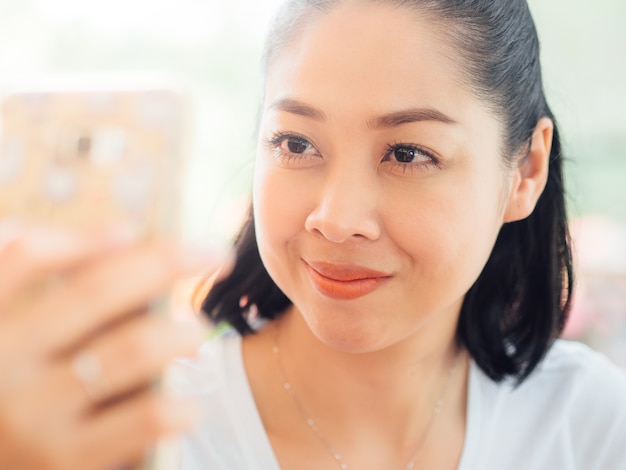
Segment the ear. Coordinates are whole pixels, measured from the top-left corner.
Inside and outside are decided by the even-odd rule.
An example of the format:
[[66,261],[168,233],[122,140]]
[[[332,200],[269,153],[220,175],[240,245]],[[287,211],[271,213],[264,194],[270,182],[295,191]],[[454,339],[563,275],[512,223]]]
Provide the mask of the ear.
[[539,198],[545,187],[547,180],[554,125],[551,119],[544,117],[538,121],[532,136],[529,153],[520,163],[514,173],[507,203],[503,217],[503,223],[518,221],[526,218],[532,213]]

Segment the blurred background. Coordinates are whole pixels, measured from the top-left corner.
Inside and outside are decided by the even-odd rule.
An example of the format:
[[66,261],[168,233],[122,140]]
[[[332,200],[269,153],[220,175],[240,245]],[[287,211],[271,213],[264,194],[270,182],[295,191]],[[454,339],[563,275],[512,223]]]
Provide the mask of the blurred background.
[[[195,242],[228,241],[238,227],[249,201],[254,150],[254,131],[260,92],[259,55],[267,24],[281,0],[29,0],[0,0],[0,93],[9,87],[59,74],[141,73],[158,74],[179,85],[191,99],[193,130],[185,174],[183,221],[185,237]],[[566,160],[567,185],[579,276],[574,307],[565,336],[584,341],[601,350],[626,370],[626,113],[626,2],[615,0],[584,1],[580,0],[529,0],[542,42],[542,56],[547,94],[563,131]]]

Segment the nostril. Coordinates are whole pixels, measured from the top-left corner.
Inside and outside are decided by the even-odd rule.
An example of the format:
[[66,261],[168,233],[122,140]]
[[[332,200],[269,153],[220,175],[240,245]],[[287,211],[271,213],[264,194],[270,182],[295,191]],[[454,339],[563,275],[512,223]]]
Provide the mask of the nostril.
[[315,194],[317,198],[310,208],[305,224],[306,230],[335,243],[342,243],[350,239],[359,240],[373,240],[379,238],[382,230],[379,218],[379,187],[376,175],[367,174],[354,167],[339,166],[326,175],[324,183],[317,190]]
[[310,214],[305,223],[305,229],[316,236],[320,236],[334,243],[343,243],[351,239],[374,240],[380,238],[381,227],[375,212],[361,213],[353,212],[349,214],[334,214],[328,211],[317,211]]

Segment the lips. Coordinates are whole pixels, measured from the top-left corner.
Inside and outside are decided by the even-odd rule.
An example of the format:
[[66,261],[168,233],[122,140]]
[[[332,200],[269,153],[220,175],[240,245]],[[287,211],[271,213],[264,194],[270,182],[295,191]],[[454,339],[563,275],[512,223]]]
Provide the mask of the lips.
[[305,261],[305,265],[309,279],[320,293],[331,298],[341,300],[352,300],[367,295],[391,278],[391,274],[357,265],[351,264],[339,264],[324,262]]

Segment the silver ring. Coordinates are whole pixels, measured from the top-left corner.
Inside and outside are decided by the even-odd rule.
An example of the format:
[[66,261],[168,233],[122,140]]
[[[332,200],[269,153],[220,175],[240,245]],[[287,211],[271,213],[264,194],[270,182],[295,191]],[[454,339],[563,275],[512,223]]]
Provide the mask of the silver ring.
[[71,369],[75,377],[79,382],[91,400],[94,402],[100,401],[106,393],[106,382],[104,378],[102,366],[100,360],[94,353],[87,351],[82,351],[72,358]]

